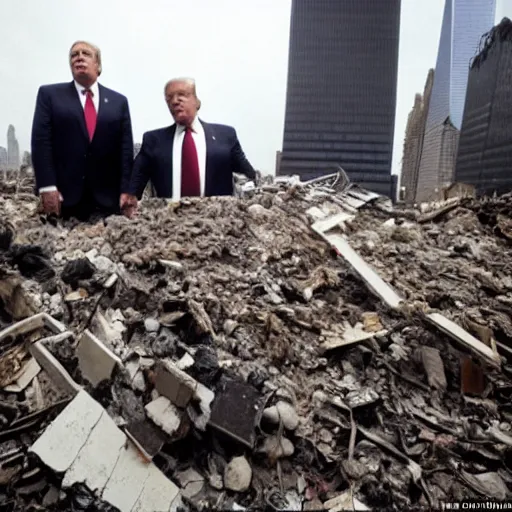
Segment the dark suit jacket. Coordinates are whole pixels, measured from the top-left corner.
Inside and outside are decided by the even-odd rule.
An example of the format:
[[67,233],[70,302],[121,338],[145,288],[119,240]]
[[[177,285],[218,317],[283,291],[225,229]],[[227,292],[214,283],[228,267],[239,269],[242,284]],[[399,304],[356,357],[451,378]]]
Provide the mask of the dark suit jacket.
[[128,102],[126,97],[99,84],[99,104],[96,129],[92,141],[89,140],[85,122],[84,113],[74,82],[41,86],[38,93],[32,129],[32,157],[37,189],[48,186],[56,185],[63,197],[63,206],[75,206],[81,199],[86,186],[98,204],[111,210],[118,210],[120,193],[128,192],[133,162],[133,139]]
[[[233,195],[233,172],[242,173],[251,179],[255,179],[256,173],[247,159],[238,140],[235,129],[229,126],[207,123],[200,121],[204,129],[206,142],[205,196]],[[140,199],[149,179],[150,179],[158,197],[172,197],[173,176],[173,147],[176,124],[168,127],[151,131],[144,133],[140,151],[135,160],[131,184],[131,193]]]

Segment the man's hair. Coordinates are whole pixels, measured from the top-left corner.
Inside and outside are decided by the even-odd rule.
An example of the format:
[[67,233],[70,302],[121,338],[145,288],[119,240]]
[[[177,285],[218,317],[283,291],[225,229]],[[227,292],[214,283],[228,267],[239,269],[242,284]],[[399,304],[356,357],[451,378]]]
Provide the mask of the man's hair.
[[82,44],[87,46],[93,50],[94,55],[98,64],[98,76],[101,75],[102,69],[101,51],[100,48],[93,44],[87,41],[79,40],[73,43],[69,51],[69,59],[71,62],[71,57],[72,51],[75,46],[79,44]]
[[195,79],[187,77],[177,77],[179,78],[174,78],[167,81],[164,88],[164,94],[166,94],[167,89],[170,84],[176,82],[177,82],[185,83],[191,86],[194,94],[197,98],[196,87],[196,83]]

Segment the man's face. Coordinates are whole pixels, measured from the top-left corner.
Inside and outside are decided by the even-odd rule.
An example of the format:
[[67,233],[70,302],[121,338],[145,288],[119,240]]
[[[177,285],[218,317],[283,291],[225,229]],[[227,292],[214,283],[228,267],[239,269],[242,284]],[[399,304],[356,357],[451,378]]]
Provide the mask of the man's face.
[[80,83],[84,81],[89,82],[95,82],[99,75],[99,67],[94,50],[86,44],[79,43],[72,47],[70,55],[70,62],[73,78]]
[[195,94],[194,87],[191,83],[176,81],[169,84],[166,89],[165,98],[170,111],[176,123],[185,126],[190,126],[195,118],[199,107],[199,102]]

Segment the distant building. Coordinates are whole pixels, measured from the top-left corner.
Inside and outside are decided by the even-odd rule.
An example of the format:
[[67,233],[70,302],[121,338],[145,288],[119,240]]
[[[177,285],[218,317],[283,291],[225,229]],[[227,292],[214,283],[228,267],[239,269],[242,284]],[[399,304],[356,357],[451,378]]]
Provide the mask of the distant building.
[[396,101],[400,14],[401,0],[292,0],[285,122],[282,153],[279,175],[299,175],[303,181],[337,171],[339,166],[343,167],[352,181],[376,192],[390,196],[392,192],[391,164],[393,144]]
[[469,61],[477,52],[482,35],[490,30],[494,24],[496,5],[496,0],[446,0],[433,85],[426,125],[416,191],[416,202],[430,201],[438,195],[440,191],[453,182],[457,151],[467,86]]
[[7,169],[8,157],[7,150],[5,147],[1,147],[0,145],[0,172],[1,170],[5,170]]
[[409,115],[406,127],[402,162],[401,181],[401,199],[407,204],[413,204],[415,200],[418,178],[419,168],[422,154],[423,144],[425,134],[426,122],[430,101],[434,77],[434,70],[430,68],[427,78],[423,94],[416,94],[414,105],[412,110]]
[[133,158],[135,159],[139,152],[141,147],[141,143],[136,143],[134,144],[133,153]]
[[9,125],[7,135],[7,165],[8,169],[15,170],[19,169],[20,165],[20,156],[19,145],[15,133],[15,129],[13,125]]
[[495,192],[500,194],[512,191],[512,139],[511,135],[512,119],[512,103],[510,95],[510,87],[512,72],[512,21],[505,17],[502,22],[491,30],[481,51],[472,62],[469,79],[455,172],[456,181],[475,186],[478,195],[491,195]]
[[282,152],[280,151],[276,151],[276,163],[275,172],[276,176],[279,175],[279,172],[281,164]]

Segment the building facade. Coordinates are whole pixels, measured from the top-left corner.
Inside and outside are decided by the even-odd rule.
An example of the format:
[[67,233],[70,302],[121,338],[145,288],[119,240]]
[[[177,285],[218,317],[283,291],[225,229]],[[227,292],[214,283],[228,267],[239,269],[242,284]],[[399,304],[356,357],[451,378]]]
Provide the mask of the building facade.
[[430,68],[427,78],[423,94],[416,94],[414,105],[408,117],[404,141],[401,176],[401,187],[404,196],[403,199],[406,204],[413,204],[415,200],[420,162],[422,153],[427,118],[432,90],[434,75],[434,70]]
[[512,138],[510,134],[512,123],[512,103],[510,97],[510,85],[512,81],[512,22],[506,18],[491,31],[480,54],[473,60],[469,76],[464,114],[461,131],[455,174],[456,181],[475,187],[477,194],[482,195],[500,194],[512,191]]
[[496,0],[446,0],[442,25],[431,98],[427,117],[425,133],[416,190],[416,202],[430,201],[436,198],[441,190],[453,182],[456,158],[464,108],[470,60],[478,51],[482,36],[491,29],[494,23],[496,7]]
[[13,125],[9,125],[7,135],[7,156],[8,160],[7,165],[8,169],[13,170],[19,169],[20,165],[20,156],[19,145],[15,133],[15,129]]
[[395,116],[400,14],[400,0],[292,0],[286,110],[282,152],[279,175],[297,174],[304,180],[335,172],[341,165],[353,181],[379,193],[391,196],[396,183],[391,176],[391,166]]

